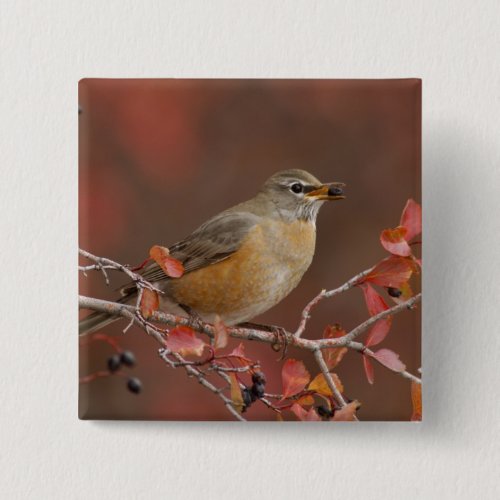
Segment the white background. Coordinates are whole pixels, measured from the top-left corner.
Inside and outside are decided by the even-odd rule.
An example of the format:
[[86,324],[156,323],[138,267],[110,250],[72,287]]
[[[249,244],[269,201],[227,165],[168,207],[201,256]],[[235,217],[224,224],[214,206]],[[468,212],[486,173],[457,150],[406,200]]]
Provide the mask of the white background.
[[[500,407],[499,387],[500,261],[500,129],[499,3],[495,1],[238,2],[18,1],[0,3],[0,116],[2,312],[0,316],[1,497],[6,498],[364,498],[498,498]],[[155,422],[82,422],[77,419],[76,263],[77,219],[77,80],[89,76],[148,77],[423,77],[424,86],[423,141],[425,232],[424,368],[425,372],[424,424],[370,423],[351,425],[206,424]]]

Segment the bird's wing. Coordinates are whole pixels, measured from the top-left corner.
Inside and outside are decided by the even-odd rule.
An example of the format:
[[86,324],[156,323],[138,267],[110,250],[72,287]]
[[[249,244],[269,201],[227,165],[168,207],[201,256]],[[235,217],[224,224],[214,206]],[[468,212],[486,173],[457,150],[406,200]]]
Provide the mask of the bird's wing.
[[[214,217],[206,222],[186,238],[169,247],[170,254],[182,263],[186,273],[190,272],[221,261],[227,258],[237,250],[250,229],[258,223],[260,217],[250,212],[228,211]],[[142,274],[147,281],[154,282],[160,281],[168,278],[158,264],[152,263],[145,268]]]

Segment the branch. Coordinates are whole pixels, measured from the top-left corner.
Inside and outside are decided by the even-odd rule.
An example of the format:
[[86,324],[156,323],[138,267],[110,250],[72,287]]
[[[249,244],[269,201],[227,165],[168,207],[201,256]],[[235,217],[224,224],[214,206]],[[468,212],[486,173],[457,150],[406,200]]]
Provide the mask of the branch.
[[341,408],[347,404],[341,393],[337,387],[330,373],[323,356],[322,351],[318,348],[313,351],[314,356],[319,367],[332,393],[339,404]]
[[[80,249],[79,254],[95,263],[87,266],[79,266],[79,270],[85,273],[91,270],[101,271],[107,284],[109,279],[106,271],[110,269],[125,273],[133,282],[137,288],[138,298],[134,306],[82,296],[79,297],[79,307],[101,312],[114,316],[120,316],[128,319],[129,323],[124,332],[135,323],[161,344],[160,357],[172,368],[183,367],[189,376],[193,376],[206,388],[220,397],[227,408],[238,420],[245,420],[236,409],[232,401],[223,392],[227,387],[219,388],[206,379],[206,374],[198,367],[208,364],[208,370],[214,372],[226,382],[230,381],[227,372],[245,372],[250,370],[253,366],[235,368],[216,363],[213,350],[210,357],[205,360],[193,362],[185,360],[182,356],[167,349],[165,340],[168,330],[159,328],[153,322],[171,326],[188,326],[214,340],[216,331],[213,325],[199,321],[194,327],[189,318],[158,311],[154,312],[148,321],[143,317],[140,310],[140,299],[145,288],[161,293],[161,291],[127,266],[122,265],[107,258],[98,257]],[[336,385],[323,356],[322,349],[345,347],[364,354],[378,361],[373,352],[355,339],[372,327],[376,322],[407,309],[412,309],[421,299],[420,293],[406,301],[396,305],[371,317],[341,337],[315,340],[301,338],[311,314],[312,309],[323,299],[333,297],[358,285],[373,267],[358,274],[339,287],[328,291],[323,290],[306,305],[302,312],[298,327],[293,334],[282,329],[276,332],[241,326],[227,327],[227,333],[233,338],[245,340],[254,340],[273,345],[283,343],[285,350],[289,345],[312,353],[327,384],[339,406],[344,407],[347,403]],[[395,372],[414,382],[421,383],[420,378],[406,371]],[[281,409],[276,407],[265,398],[259,398],[265,405],[281,414]]]
[[365,276],[369,274],[372,268],[364,271],[355,276],[339,287],[329,291],[323,290],[314,298],[308,303],[302,312],[301,316],[301,320],[297,329],[294,334],[295,337],[300,337],[304,331],[312,309],[314,307],[324,298],[331,298],[352,288],[360,282]]

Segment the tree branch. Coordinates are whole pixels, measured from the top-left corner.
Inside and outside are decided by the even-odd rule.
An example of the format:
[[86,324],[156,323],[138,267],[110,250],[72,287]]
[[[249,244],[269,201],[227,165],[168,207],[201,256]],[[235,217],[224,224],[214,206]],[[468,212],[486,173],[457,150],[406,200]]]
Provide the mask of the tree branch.
[[[216,363],[213,354],[207,360],[196,362],[187,361],[179,354],[167,350],[165,335],[169,332],[153,324],[158,323],[172,327],[181,325],[190,327],[212,339],[216,336],[215,327],[208,323],[199,322],[194,326],[188,318],[156,310],[148,321],[140,313],[140,298],[145,288],[161,293],[161,291],[127,266],[122,265],[111,260],[93,255],[81,249],[79,254],[95,263],[87,266],[79,266],[79,270],[85,273],[91,270],[102,271],[106,283],[110,284],[107,270],[115,270],[125,273],[136,285],[139,297],[134,306],[79,295],[79,307],[126,318],[129,322],[124,332],[133,324],[137,325],[158,341],[161,346],[160,357],[172,368],[183,367],[190,376],[194,376],[201,385],[220,397],[227,408],[238,420],[245,421],[235,407],[231,399],[222,392],[228,388],[219,388],[209,381],[200,366],[208,364],[208,369],[214,372],[227,382],[230,380],[227,372],[235,373],[248,371],[251,367],[229,367]],[[323,290],[306,305],[302,312],[298,327],[293,334],[284,330],[281,331],[281,338],[277,333],[253,328],[236,326],[227,328],[228,335],[237,339],[257,341],[274,345],[284,339],[285,350],[288,345],[312,353],[327,384],[339,406],[344,407],[347,403],[336,385],[323,356],[323,349],[343,347],[368,355],[384,366],[364,344],[354,340],[368,330],[380,320],[414,307],[421,299],[420,293],[409,299],[371,317],[341,337],[325,339],[305,339],[301,337],[305,330],[313,308],[323,299],[333,297],[348,290],[361,283],[373,267],[358,274],[339,287],[328,291]],[[420,378],[406,371],[395,372],[414,382],[421,383]],[[260,398],[264,404],[280,414],[282,409],[276,407],[265,398]]]

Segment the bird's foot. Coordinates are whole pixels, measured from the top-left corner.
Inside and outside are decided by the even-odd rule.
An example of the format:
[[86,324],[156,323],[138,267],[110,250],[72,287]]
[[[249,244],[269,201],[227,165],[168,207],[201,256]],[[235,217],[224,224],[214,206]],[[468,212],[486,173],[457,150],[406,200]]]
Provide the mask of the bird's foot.
[[250,328],[267,332],[274,333],[275,337],[275,341],[271,346],[274,351],[279,352],[283,348],[282,354],[279,360],[281,361],[285,358],[289,343],[288,333],[283,327],[275,325],[267,325],[249,322],[245,322],[237,325],[244,328]]
[[198,313],[188,306],[183,304],[179,304],[179,305],[188,315],[188,327],[192,328],[192,329],[197,331],[201,331],[203,326],[203,322],[201,318]]

